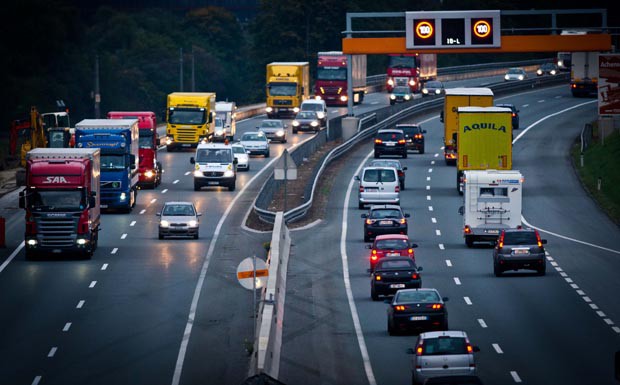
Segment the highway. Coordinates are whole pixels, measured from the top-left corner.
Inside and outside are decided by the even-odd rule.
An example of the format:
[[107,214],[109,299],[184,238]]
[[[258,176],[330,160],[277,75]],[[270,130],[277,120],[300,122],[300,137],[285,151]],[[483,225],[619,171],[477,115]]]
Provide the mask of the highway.
[[[98,250],[90,261],[72,259],[25,261],[23,247],[24,212],[17,208],[17,190],[0,198],[1,214],[7,219],[7,248],[0,253],[0,376],[2,384],[152,384],[241,383],[249,369],[248,345],[253,340],[252,298],[236,281],[236,267],[241,260],[254,254],[265,258],[263,245],[271,236],[243,228],[244,217],[268,174],[265,168],[286,148],[291,148],[312,134],[290,135],[290,126],[288,144],[272,144],[272,158],[252,157],[250,172],[239,172],[236,192],[218,188],[194,192],[189,159],[192,153],[160,153],[165,171],[162,184],[155,190],[141,190],[132,214],[104,214]],[[595,102],[571,98],[567,85],[503,98],[521,107],[521,131],[553,112],[587,103],[538,123],[514,144],[514,164],[525,176],[524,218],[532,225],[572,239],[547,234],[549,255],[561,270],[550,267],[545,278],[524,274],[496,278],[492,275],[491,248],[466,249],[461,236],[460,198],[454,190],[454,168],[446,167],[441,159],[442,127],[434,115],[418,118],[425,121],[427,154],[409,156],[407,188],[403,193],[403,207],[413,215],[410,236],[421,246],[415,251],[423,268],[423,283],[449,297],[450,327],[466,330],[481,350],[477,357],[481,376],[490,383],[512,383],[514,371],[524,383],[611,383],[612,352],[620,349],[620,307],[614,294],[620,292],[620,282],[611,274],[618,270],[618,231],[581,190],[565,153],[584,123],[594,119]],[[363,247],[356,193],[347,183],[372,150],[368,143],[352,154],[332,192],[328,217],[317,227],[293,232],[293,246],[289,276],[280,380],[292,384],[386,384],[409,383],[409,357],[403,353],[416,340],[414,336],[389,337],[385,328],[385,304],[370,301],[366,251]],[[157,212],[167,200],[192,200],[202,214],[200,240],[178,239],[157,240]],[[342,256],[346,254],[353,301],[360,324],[356,332],[343,279]],[[385,94],[369,94],[362,105],[355,107],[357,115],[389,104]],[[263,115],[238,123],[238,134],[255,129]],[[494,78],[458,83],[472,85],[498,81]],[[342,114],[344,109],[330,109],[330,117]],[[357,343],[365,340],[367,360]],[[341,246],[341,229],[348,227]],[[500,355],[492,344],[496,344],[504,351]]]

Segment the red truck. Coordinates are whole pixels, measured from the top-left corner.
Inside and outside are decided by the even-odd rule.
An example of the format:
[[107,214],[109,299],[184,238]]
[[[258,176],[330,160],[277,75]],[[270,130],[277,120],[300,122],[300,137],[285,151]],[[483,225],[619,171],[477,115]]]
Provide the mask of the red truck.
[[156,116],[154,112],[136,111],[112,111],[107,114],[107,119],[138,119],[139,131],[139,180],[138,185],[142,187],[156,188],[161,182],[162,172],[162,165],[157,159],[157,150],[159,143],[159,138],[157,132]]
[[25,251],[28,260],[45,254],[60,255],[67,253],[77,253],[89,259],[97,247],[100,225],[100,149],[56,148],[36,148],[26,153],[26,188],[19,193],[19,207],[25,209]]
[[414,54],[389,54],[389,63],[387,69],[387,80],[386,87],[388,92],[391,92],[395,86],[402,86],[409,85],[412,93],[417,93],[421,92],[424,82],[431,80],[435,80],[437,76],[437,65],[436,54]]
[[[347,105],[348,98],[347,91],[348,84],[347,77],[347,56],[339,51],[331,51],[327,52],[318,52],[317,73],[315,84],[315,98],[325,100],[326,104],[331,106],[336,105]],[[352,76],[353,104],[361,103],[367,90],[366,80],[367,70],[367,64],[366,55],[352,55]]]

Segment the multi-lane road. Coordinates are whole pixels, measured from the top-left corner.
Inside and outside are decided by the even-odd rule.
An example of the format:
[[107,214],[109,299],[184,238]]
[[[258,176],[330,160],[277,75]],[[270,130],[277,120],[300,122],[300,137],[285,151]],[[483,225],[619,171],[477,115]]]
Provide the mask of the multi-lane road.
[[[23,211],[17,208],[17,191],[0,198],[1,213],[6,219],[7,248],[0,255],[0,384],[239,384],[247,375],[249,367],[248,347],[252,340],[252,298],[236,281],[236,264],[250,255],[265,256],[263,245],[271,236],[243,228],[244,219],[267,174],[265,167],[276,158],[252,157],[252,170],[240,174],[236,192],[217,189],[193,192],[189,153],[160,153],[165,170],[162,186],[155,190],[142,190],[132,214],[104,214],[99,248],[91,261],[73,259],[25,261],[23,249]],[[424,266],[424,286],[435,287],[449,298],[450,328],[466,330],[481,350],[477,357],[481,376],[491,384],[513,383],[518,379],[529,384],[568,383],[611,384],[613,352],[620,349],[620,304],[617,300],[620,284],[614,274],[618,271],[620,230],[593,204],[576,179],[566,153],[583,124],[595,118],[595,104],[588,99],[573,99],[565,85],[501,98],[520,107],[522,135],[514,145],[514,166],[525,174],[524,219],[530,224],[548,232],[549,270],[544,278],[526,274],[496,278],[492,275],[491,248],[466,249],[461,236],[461,217],[456,213],[462,201],[453,188],[455,170],[441,161],[442,126],[434,115],[416,117],[426,128],[426,155],[411,155],[404,163],[408,166],[407,187],[402,194],[403,208],[412,214],[410,235],[420,246],[416,251],[419,264]],[[370,301],[366,250],[363,242],[355,186],[351,181],[359,165],[366,162],[372,148],[369,142],[351,153],[331,193],[327,218],[315,227],[294,232],[289,272],[280,380],[292,384],[385,384],[410,383],[410,362],[405,352],[416,336],[387,336],[384,303]],[[199,240],[157,240],[156,212],[166,200],[192,200],[203,214]],[[371,94],[357,109],[359,113],[387,105],[386,94]],[[288,144],[272,144],[274,156],[312,135],[290,135]],[[253,130],[264,116],[238,123],[238,132]],[[329,109],[332,117],[343,113],[342,109]]]

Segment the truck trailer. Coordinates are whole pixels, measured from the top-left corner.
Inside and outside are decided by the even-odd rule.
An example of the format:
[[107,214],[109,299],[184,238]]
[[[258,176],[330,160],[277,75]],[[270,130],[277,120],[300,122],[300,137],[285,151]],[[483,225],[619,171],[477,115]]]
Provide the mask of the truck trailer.
[[459,193],[463,194],[463,172],[467,170],[484,170],[488,169],[505,170],[512,170],[512,109],[500,107],[458,107],[457,112],[458,129],[457,142],[458,153],[456,186]]
[[84,149],[70,148],[37,148],[26,153],[26,187],[19,194],[19,207],[25,210],[25,251],[27,260],[40,256],[59,256],[68,253],[76,253],[90,259],[97,247],[100,224],[100,150],[95,148]]
[[572,55],[570,88],[573,97],[590,96],[597,96],[598,90],[599,64],[599,52],[574,52]]
[[138,185],[142,187],[156,188],[161,182],[163,170],[161,163],[157,160],[159,141],[159,137],[157,131],[156,113],[149,111],[112,111],[107,114],[107,119],[138,119],[139,135],[139,169],[138,167],[139,178]]
[[463,217],[463,235],[467,246],[472,247],[475,242],[495,242],[502,229],[516,228],[521,225],[522,196],[523,178],[520,172],[516,170],[473,170],[464,172],[465,177],[464,192],[464,205],[458,210]]
[[456,165],[457,155],[458,118],[457,120],[458,107],[469,106],[489,107],[493,105],[493,93],[491,89],[487,88],[454,88],[445,90],[444,106],[441,112],[440,119],[444,124],[444,158],[447,165]]
[[[340,51],[329,51],[327,52],[318,52],[317,71],[315,86],[315,98],[325,100],[326,105],[333,106],[346,106],[348,103],[348,85],[349,81],[347,73],[347,56]],[[367,59],[366,55],[352,55],[352,74],[351,79],[353,96],[353,104],[358,104],[362,102],[367,91]]]
[[137,197],[139,146],[139,131],[137,119],[86,119],[75,125],[76,148],[101,148],[101,209],[119,209],[130,212],[135,205]]
[[281,116],[286,116],[293,117],[300,109],[301,103],[305,100],[309,98],[310,87],[309,70],[309,62],[274,62],[266,65],[266,112],[269,119],[278,118]]
[[215,126],[214,121],[216,98],[216,93],[188,92],[176,92],[168,95],[167,102],[166,118],[167,126],[166,130],[167,136],[166,141],[167,151],[172,152],[178,149],[190,148],[194,148],[200,143],[206,143],[212,138]]

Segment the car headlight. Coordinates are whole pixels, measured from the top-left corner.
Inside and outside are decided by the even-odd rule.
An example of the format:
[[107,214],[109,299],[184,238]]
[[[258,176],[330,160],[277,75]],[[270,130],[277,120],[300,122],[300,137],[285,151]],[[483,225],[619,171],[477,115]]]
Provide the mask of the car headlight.
[[410,95],[406,94],[408,95],[405,95],[404,98],[405,100],[409,100],[410,99]]
[[165,228],[169,227],[170,224],[169,223],[167,220],[161,220],[159,225],[161,225],[159,226]]
[[435,92],[436,94],[440,94],[441,92],[441,90],[440,89],[436,89]]
[[144,173],[144,176],[148,178],[152,178],[154,176],[154,172],[151,170],[149,170]]
[[299,122],[295,120],[292,122],[293,127],[294,126],[299,126]]
[[234,171],[232,170],[226,170],[223,175],[225,177],[233,177],[234,175]]
[[509,75],[505,75],[504,79],[507,80],[509,80]]
[[199,170],[198,169],[194,171],[193,174],[194,176],[198,177],[203,176],[203,173]]
[[295,113],[298,113],[300,109],[298,108],[300,107],[294,107],[293,110]]
[[318,112],[317,115],[317,116],[319,119],[323,119],[325,116],[326,115],[322,112]]
[[188,222],[188,226],[191,227],[196,227],[198,223],[196,220],[191,220]]
[[551,75],[555,75],[556,74],[556,70],[552,70],[550,71]]
[[273,111],[273,108],[271,107],[266,107],[265,111],[266,109],[266,113],[267,112],[269,113]]
[[340,99],[342,102],[346,102],[348,99],[348,97],[346,95],[342,95],[341,97],[340,95]]
[[396,95],[392,94],[391,93],[390,98],[391,100],[395,100],[396,99]]
[[428,94],[429,90],[428,92],[428,89],[424,88],[422,91],[423,94]]
[[313,127],[314,127],[318,126],[318,122],[317,121],[313,121],[309,124]]
[[126,200],[126,193],[124,192],[123,191],[120,195],[120,200],[122,201]]
[[519,75],[518,78],[519,80],[523,80],[524,78],[524,76],[523,75]]
[[537,72],[538,75],[542,75],[543,73],[544,72],[540,69],[538,69]]
[[278,137],[284,136],[284,134],[285,134],[283,130],[279,130],[276,132],[276,136],[280,136]]

